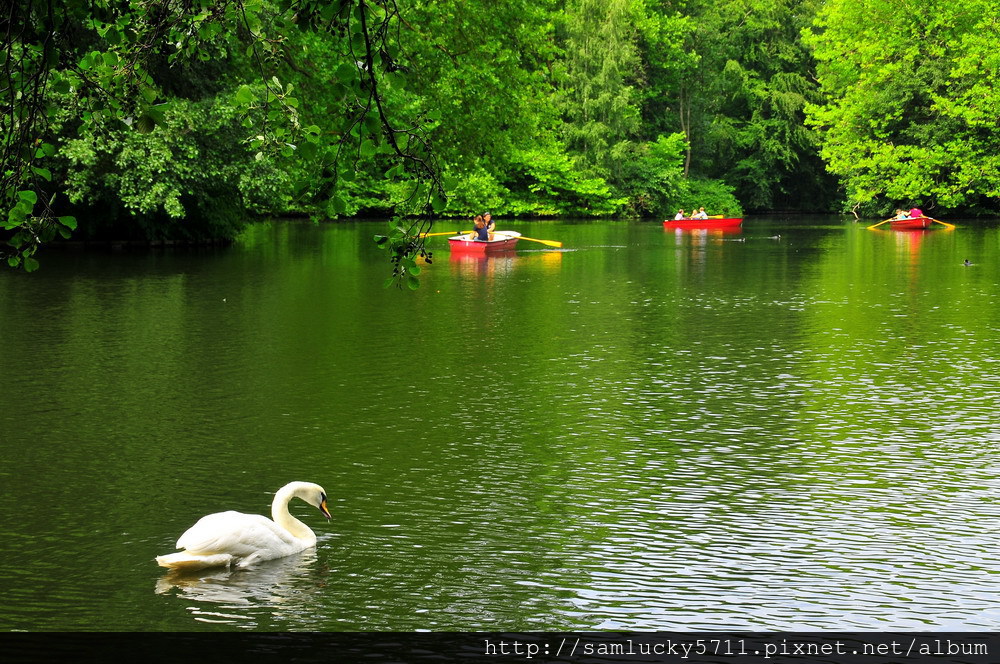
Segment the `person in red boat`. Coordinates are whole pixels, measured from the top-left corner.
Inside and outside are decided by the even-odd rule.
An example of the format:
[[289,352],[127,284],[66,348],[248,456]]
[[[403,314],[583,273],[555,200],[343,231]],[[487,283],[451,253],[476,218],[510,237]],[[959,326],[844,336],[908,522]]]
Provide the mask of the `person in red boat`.
[[474,230],[470,239],[477,241],[487,241],[490,239],[486,224],[482,216],[477,215],[474,220]]
[[495,222],[492,221],[492,216],[490,212],[486,212],[481,216],[488,234],[488,240],[493,240],[494,238]]
[[913,207],[909,212],[909,216],[912,218],[917,218],[924,217],[924,213],[918,208]]

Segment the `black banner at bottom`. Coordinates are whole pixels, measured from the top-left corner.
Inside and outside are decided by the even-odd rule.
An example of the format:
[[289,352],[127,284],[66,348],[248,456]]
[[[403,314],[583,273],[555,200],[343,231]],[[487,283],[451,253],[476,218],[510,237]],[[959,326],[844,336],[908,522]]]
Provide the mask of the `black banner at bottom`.
[[148,662],[176,662],[188,660],[214,664],[227,662],[338,663],[412,664],[450,662],[512,664],[589,663],[764,664],[818,663],[841,664],[1000,664],[1000,632],[867,632],[845,633],[717,632],[557,633],[462,633],[450,632],[398,633],[374,632],[358,633],[9,633],[0,635],[0,654],[6,662],[72,661],[128,657]]

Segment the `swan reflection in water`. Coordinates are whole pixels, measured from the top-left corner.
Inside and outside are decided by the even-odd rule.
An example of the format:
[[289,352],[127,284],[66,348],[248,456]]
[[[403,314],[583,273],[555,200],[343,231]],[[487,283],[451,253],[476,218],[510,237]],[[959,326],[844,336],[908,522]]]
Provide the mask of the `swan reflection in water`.
[[[156,594],[175,593],[178,597],[198,603],[188,608],[197,620],[203,622],[236,623],[255,623],[262,610],[275,618],[296,620],[296,616],[309,615],[303,609],[320,600],[314,591],[326,584],[317,567],[317,551],[312,548],[283,558],[261,562],[246,568],[212,568],[195,571],[170,570],[155,583]],[[219,610],[209,610],[206,604],[214,605]]]

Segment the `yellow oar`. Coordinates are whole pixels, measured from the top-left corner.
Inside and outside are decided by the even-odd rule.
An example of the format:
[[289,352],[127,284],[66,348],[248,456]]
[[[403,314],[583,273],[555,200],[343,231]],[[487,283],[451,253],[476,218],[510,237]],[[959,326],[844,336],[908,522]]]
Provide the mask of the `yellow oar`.
[[518,239],[523,240],[531,241],[541,243],[545,245],[558,248],[563,246],[563,243],[558,241],[543,240],[530,238],[522,236],[519,236]]
[[894,220],[894,218],[891,218],[877,223],[873,225],[867,227],[867,229],[873,229],[886,223],[888,223]]
[[936,219],[931,218],[930,217],[931,221],[941,224],[946,227],[947,230],[953,230],[956,226],[953,224],[948,223],[940,221]]
[[465,231],[461,233],[456,231],[454,232],[448,232],[426,233],[421,233],[419,237],[428,237],[449,235],[453,236],[458,235],[465,233],[470,233],[473,231]]

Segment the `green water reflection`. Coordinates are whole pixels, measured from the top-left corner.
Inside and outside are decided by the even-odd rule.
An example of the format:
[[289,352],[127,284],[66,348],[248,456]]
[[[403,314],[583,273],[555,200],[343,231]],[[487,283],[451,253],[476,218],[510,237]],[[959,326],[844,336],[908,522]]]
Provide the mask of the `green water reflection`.
[[[967,222],[954,231],[876,232],[842,218],[749,218],[741,233],[665,231],[659,224],[619,222],[524,222],[501,224],[530,237],[563,240],[562,252],[524,241],[514,255],[459,260],[440,239],[417,292],[385,290],[386,258],[370,241],[382,224],[273,222],[256,225],[232,248],[197,251],[50,251],[37,274],[0,273],[0,337],[3,343],[0,523],[1,630],[124,630],[996,629],[1000,438],[994,423],[1000,388],[997,355],[1000,232],[995,224]],[[273,491],[294,478],[320,482],[332,497],[330,525],[302,503],[292,510],[320,534],[317,550],[242,572],[173,577],[153,563],[202,514],[229,509],[266,514]]]

